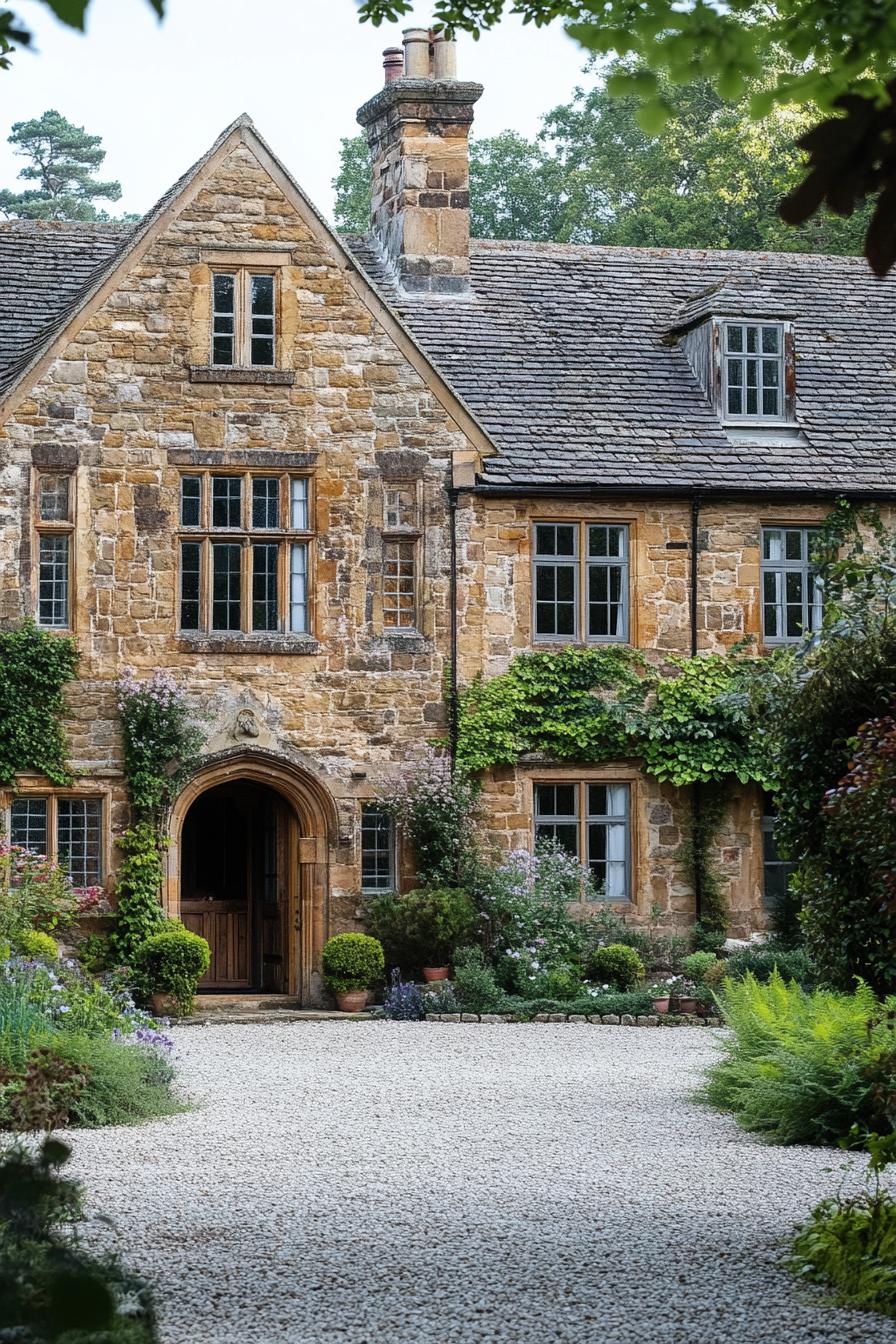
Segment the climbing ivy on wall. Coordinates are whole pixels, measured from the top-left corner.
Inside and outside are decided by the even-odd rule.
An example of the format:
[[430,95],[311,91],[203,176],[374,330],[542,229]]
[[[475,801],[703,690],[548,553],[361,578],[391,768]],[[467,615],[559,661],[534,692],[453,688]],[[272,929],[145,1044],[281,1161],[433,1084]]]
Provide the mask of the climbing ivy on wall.
[[562,650],[517,655],[505,673],[485,681],[478,677],[460,695],[458,762],[465,770],[476,771],[515,763],[523,753],[539,753],[556,759],[592,763],[628,756],[641,758],[647,775],[680,786],[734,778],[765,782],[750,723],[749,690],[755,662],[739,649],[728,655],[707,654],[671,660],[667,676],[650,669],[637,650],[614,647],[587,649],[566,646]]
[[724,811],[723,784],[728,780],[767,782],[751,721],[751,687],[759,663],[740,647],[727,656],[710,654],[670,660],[668,673],[653,671],[637,651],[616,647],[588,648],[566,647],[560,650],[517,655],[506,672],[487,681],[478,678],[460,694],[458,763],[466,772],[513,764],[525,753],[545,754],[553,759],[593,763],[629,756],[640,758],[649,777],[678,786],[694,786],[695,802],[692,834],[683,856],[692,869],[701,900],[701,922],[708,944],[717,943],[728,921],[724,884],[712,854],[712,844]]
[[122,727],[125,774],[134,823],[116,842],[124,855],[119,871],[117,917],[112,943],[118,960],[128,966],[137,948],[159,929],[163,921],[160,896],[165,845],[164,824],[166,813],[198,756],[204,736],[192,716],[188,699],[169,674],[159,671],[146,681],[140,681],[127,668],[118,683],[118,706]]
[[39,629],[33,621],[27,619],[14,629],[0,632],[0,784],[11,786],[18,772],[30,770],[44,774],[53,784],[64,785],[70,781],[67,743],[61,719],[64,708],[63,688],[74,676],[78,658],[77,646],[73,638]]

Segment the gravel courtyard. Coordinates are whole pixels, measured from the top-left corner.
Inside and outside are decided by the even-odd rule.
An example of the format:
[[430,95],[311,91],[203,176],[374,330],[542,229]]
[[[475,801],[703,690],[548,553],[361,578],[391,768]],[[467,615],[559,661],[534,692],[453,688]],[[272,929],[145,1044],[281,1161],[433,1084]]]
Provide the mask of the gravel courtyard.
[[97,1219],[90,1236],[113,1245],[158,1283],[165,1344],[426,1344],[591,1342],[595,1344],[758,1344],[765,1341],[896,1344],[896,1321],[824,1307],[814,1291],[796,1288],[778,1264],[778,1238],[836,1183],[841,1156],[827,1151],[768,1148],[686,1098],[714,1053],[715,1033],[701,1029],[635,1029],[546,1024],[480,1026],[334,1022],[180,1028],[176,1033],[181,1077],[199,1109],[146,1127],[74,1133],[75,1171],[88,1185],[91,1211],[114,1219],[115,1234]]

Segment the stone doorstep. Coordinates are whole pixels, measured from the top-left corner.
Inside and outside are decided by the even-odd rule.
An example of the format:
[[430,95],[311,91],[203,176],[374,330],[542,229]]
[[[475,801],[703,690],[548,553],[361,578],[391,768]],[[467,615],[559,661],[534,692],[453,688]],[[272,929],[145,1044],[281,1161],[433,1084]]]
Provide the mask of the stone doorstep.
[[341,1021],[359,1021],[374,1020],[371,1012],[346,1013],[335,1010],[307,1010],[283,1008],[258,1008],[234,1007],[227,1009],[220,1009],[209,1012],[201,1008],[191,1016],[173,1020],[172,1026],[201,1026],[275,1024],[299,1022]]

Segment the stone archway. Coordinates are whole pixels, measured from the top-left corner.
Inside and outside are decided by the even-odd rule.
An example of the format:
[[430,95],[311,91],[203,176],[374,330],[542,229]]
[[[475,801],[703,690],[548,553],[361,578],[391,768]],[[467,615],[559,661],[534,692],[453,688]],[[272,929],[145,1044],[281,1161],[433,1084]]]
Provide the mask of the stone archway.
[[196,770],[173,805],[169,821],[164,906],[169,917],[181,916],[183,827],[193,804],[210,790],[220,790],[222,786],[260,785],[280,796],[294,822],[284,847],[286,904],[284,950],[286,992],[298,996],[303,1004],[319,1003],[321,997],[320,958],[329,928],[329,851],[337,836],[337,811],[330,792],[308,772],[286,760],[262,750],[242,749],[209,759]]

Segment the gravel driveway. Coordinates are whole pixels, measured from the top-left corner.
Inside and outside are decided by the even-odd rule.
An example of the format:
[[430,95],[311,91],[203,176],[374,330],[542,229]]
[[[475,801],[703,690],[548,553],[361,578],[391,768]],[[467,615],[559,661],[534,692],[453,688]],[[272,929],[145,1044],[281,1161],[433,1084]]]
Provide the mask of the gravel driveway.
[[201,1109],[135,1129],[111,1129],[74,1134],[76,1169],[89,1188],[92,1210],[114,1218],[117,1237],[97,1221],[90,1235],[115,1245],[158,1283],[166,1344],[448,1344],[456,1342],[635,1344],[764,1344],[768,1341],[896,1344],[896,1321],[824,1307],[814,1290],[796,1289],[778,1263],[777,1239],[837,1182],[841,1156],[824,1150],[768,1148],[686,1098],[714,1051],[715,1033],[702,1029],[635,1029],[543,1024],[488,1026],[326,1022],[181,1028],[176,1032],[182,1078]]

